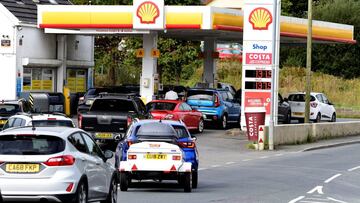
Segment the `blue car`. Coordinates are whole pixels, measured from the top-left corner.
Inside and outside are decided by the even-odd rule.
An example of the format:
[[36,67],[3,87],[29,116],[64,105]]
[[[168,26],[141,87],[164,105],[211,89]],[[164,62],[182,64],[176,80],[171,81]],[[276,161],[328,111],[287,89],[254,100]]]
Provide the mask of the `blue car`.
[[[159,135],[155,136],[153,140],[169,142],[174,142],[184,151],[185,162],[192,162],[192,188],[197,188],[198,180],[198,174],[199,158],[195,140],[196,142],[196,138],[191,135],[187,129],[184,123],[180,121],[162,120],[140,120],[132,123],[132,124],[128,129],[125,139],[118,144],[115,155],[115,167],[119,168],[120,161],[126,161],[127,157],[127,152],[131,144],[137,143],[141,141],[137,135],[138,131],[141,126],[150,126],[150,129],[147,129],[148,131],[151,130],[151,125],[147,125],[150,123],[161,123],[164,125],[169,125],[173,127],[177,134],[177,136],[174,141],[168,139],[167,135]],[[146,138],[149,139],[149,137]]]
[[240,125],[241,111],[241,107],[239,103],[228,90],[224,89],[205,89],[196,88],[192,89],[189,89],[187,95],[186,100],[189,105],[193,108],[203,113],[206,117],[205,121],[217,123],[220,128],[225,129],[227,128],[229,123],[236,123],[239,127]]

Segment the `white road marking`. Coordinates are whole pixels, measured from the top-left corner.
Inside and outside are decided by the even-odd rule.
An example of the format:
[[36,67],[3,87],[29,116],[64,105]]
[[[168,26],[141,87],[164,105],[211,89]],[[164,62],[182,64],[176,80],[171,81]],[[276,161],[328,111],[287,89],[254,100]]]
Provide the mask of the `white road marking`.
[[267,156],[264,156],[260,157],[260,159],[265,159],[270,157]]
[[220,165],[213,165],[210,167],[215,168],[220,167]]
[[323,188],[323,186],[316,186],[316,187],[308,192],[306,193],[311,194],[313,193],[316,192],[319,194],[324,194],[322,190]]
[[327,199],[337,202],[342,203],[347,203],[347,202],[339,200],[329,197]]
[[199,168],[198,171],[206,170],[208,168]]
[[281,153],[279,154],[275,154],[275,156],[283,156],[283,154]]
[[306,201],[303,200],[299,202],[306,203],[326,203],[322,201],[323,202],[313,201]]
[[305,198],[309,200],[314,200],[327,201],[329,199],[319,198]]
[[236,164],[235,163],[235,162],[227,162],[226,165]]
[[329,183],[333,180],[342,175],[343,174],[338,173],[340,174],[337,174],[333,176],[325,181],[323,182],[325,183]]
[[304,198],[305,198],[305,196],[301,196],[299,197],[294,199],[288,202],[289,203],[295,203]]
[[245,159],[241,161],[248,162],[246,161],[251,161],[253,159]]
[[356,166],[358,167],[355,167],[347,170],[350,172],[354,171],[358,169],[360,169],[360,166]]

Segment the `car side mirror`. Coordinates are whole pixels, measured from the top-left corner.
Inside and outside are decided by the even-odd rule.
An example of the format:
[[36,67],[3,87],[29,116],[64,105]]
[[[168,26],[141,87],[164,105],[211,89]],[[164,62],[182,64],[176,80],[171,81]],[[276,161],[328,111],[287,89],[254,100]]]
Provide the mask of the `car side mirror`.
[[107,159],[107,160],[112,158],[113,156],[113,152],[109,150],[106,150],[104,153],[105,159]]

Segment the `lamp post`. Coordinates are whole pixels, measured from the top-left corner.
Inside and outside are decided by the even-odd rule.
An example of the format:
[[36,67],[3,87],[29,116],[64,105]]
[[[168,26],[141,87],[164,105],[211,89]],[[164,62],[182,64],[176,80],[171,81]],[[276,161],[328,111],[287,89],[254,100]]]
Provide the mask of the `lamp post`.
[[310,102],[311,82],[311,63],[312,55],[312,0],[308,0],[308,23],[307,42],[307,53],[306,72],[306,89],[305,108],[305,118],[304,122],[307,123],[309,123],[310,113]]

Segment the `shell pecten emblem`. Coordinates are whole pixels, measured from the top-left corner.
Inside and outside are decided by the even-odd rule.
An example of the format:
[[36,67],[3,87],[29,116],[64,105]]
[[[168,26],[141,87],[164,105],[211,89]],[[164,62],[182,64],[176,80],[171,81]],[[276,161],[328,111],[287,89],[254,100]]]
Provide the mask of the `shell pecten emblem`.
[[268,30],[270,24],[272,23],[273,19],[271,12],[267,9],[262,7],[260,7],[255,9],[250,13],[249,20],[250,24],[251,23],[254,30]]
[[160,15],[160,11],[157,5],[154,3],[150,1],[146,1],[139,5],[138,9],[137,7],[137,12],[136,14],[139,18],[142,24],[155,24],[156,20]]

